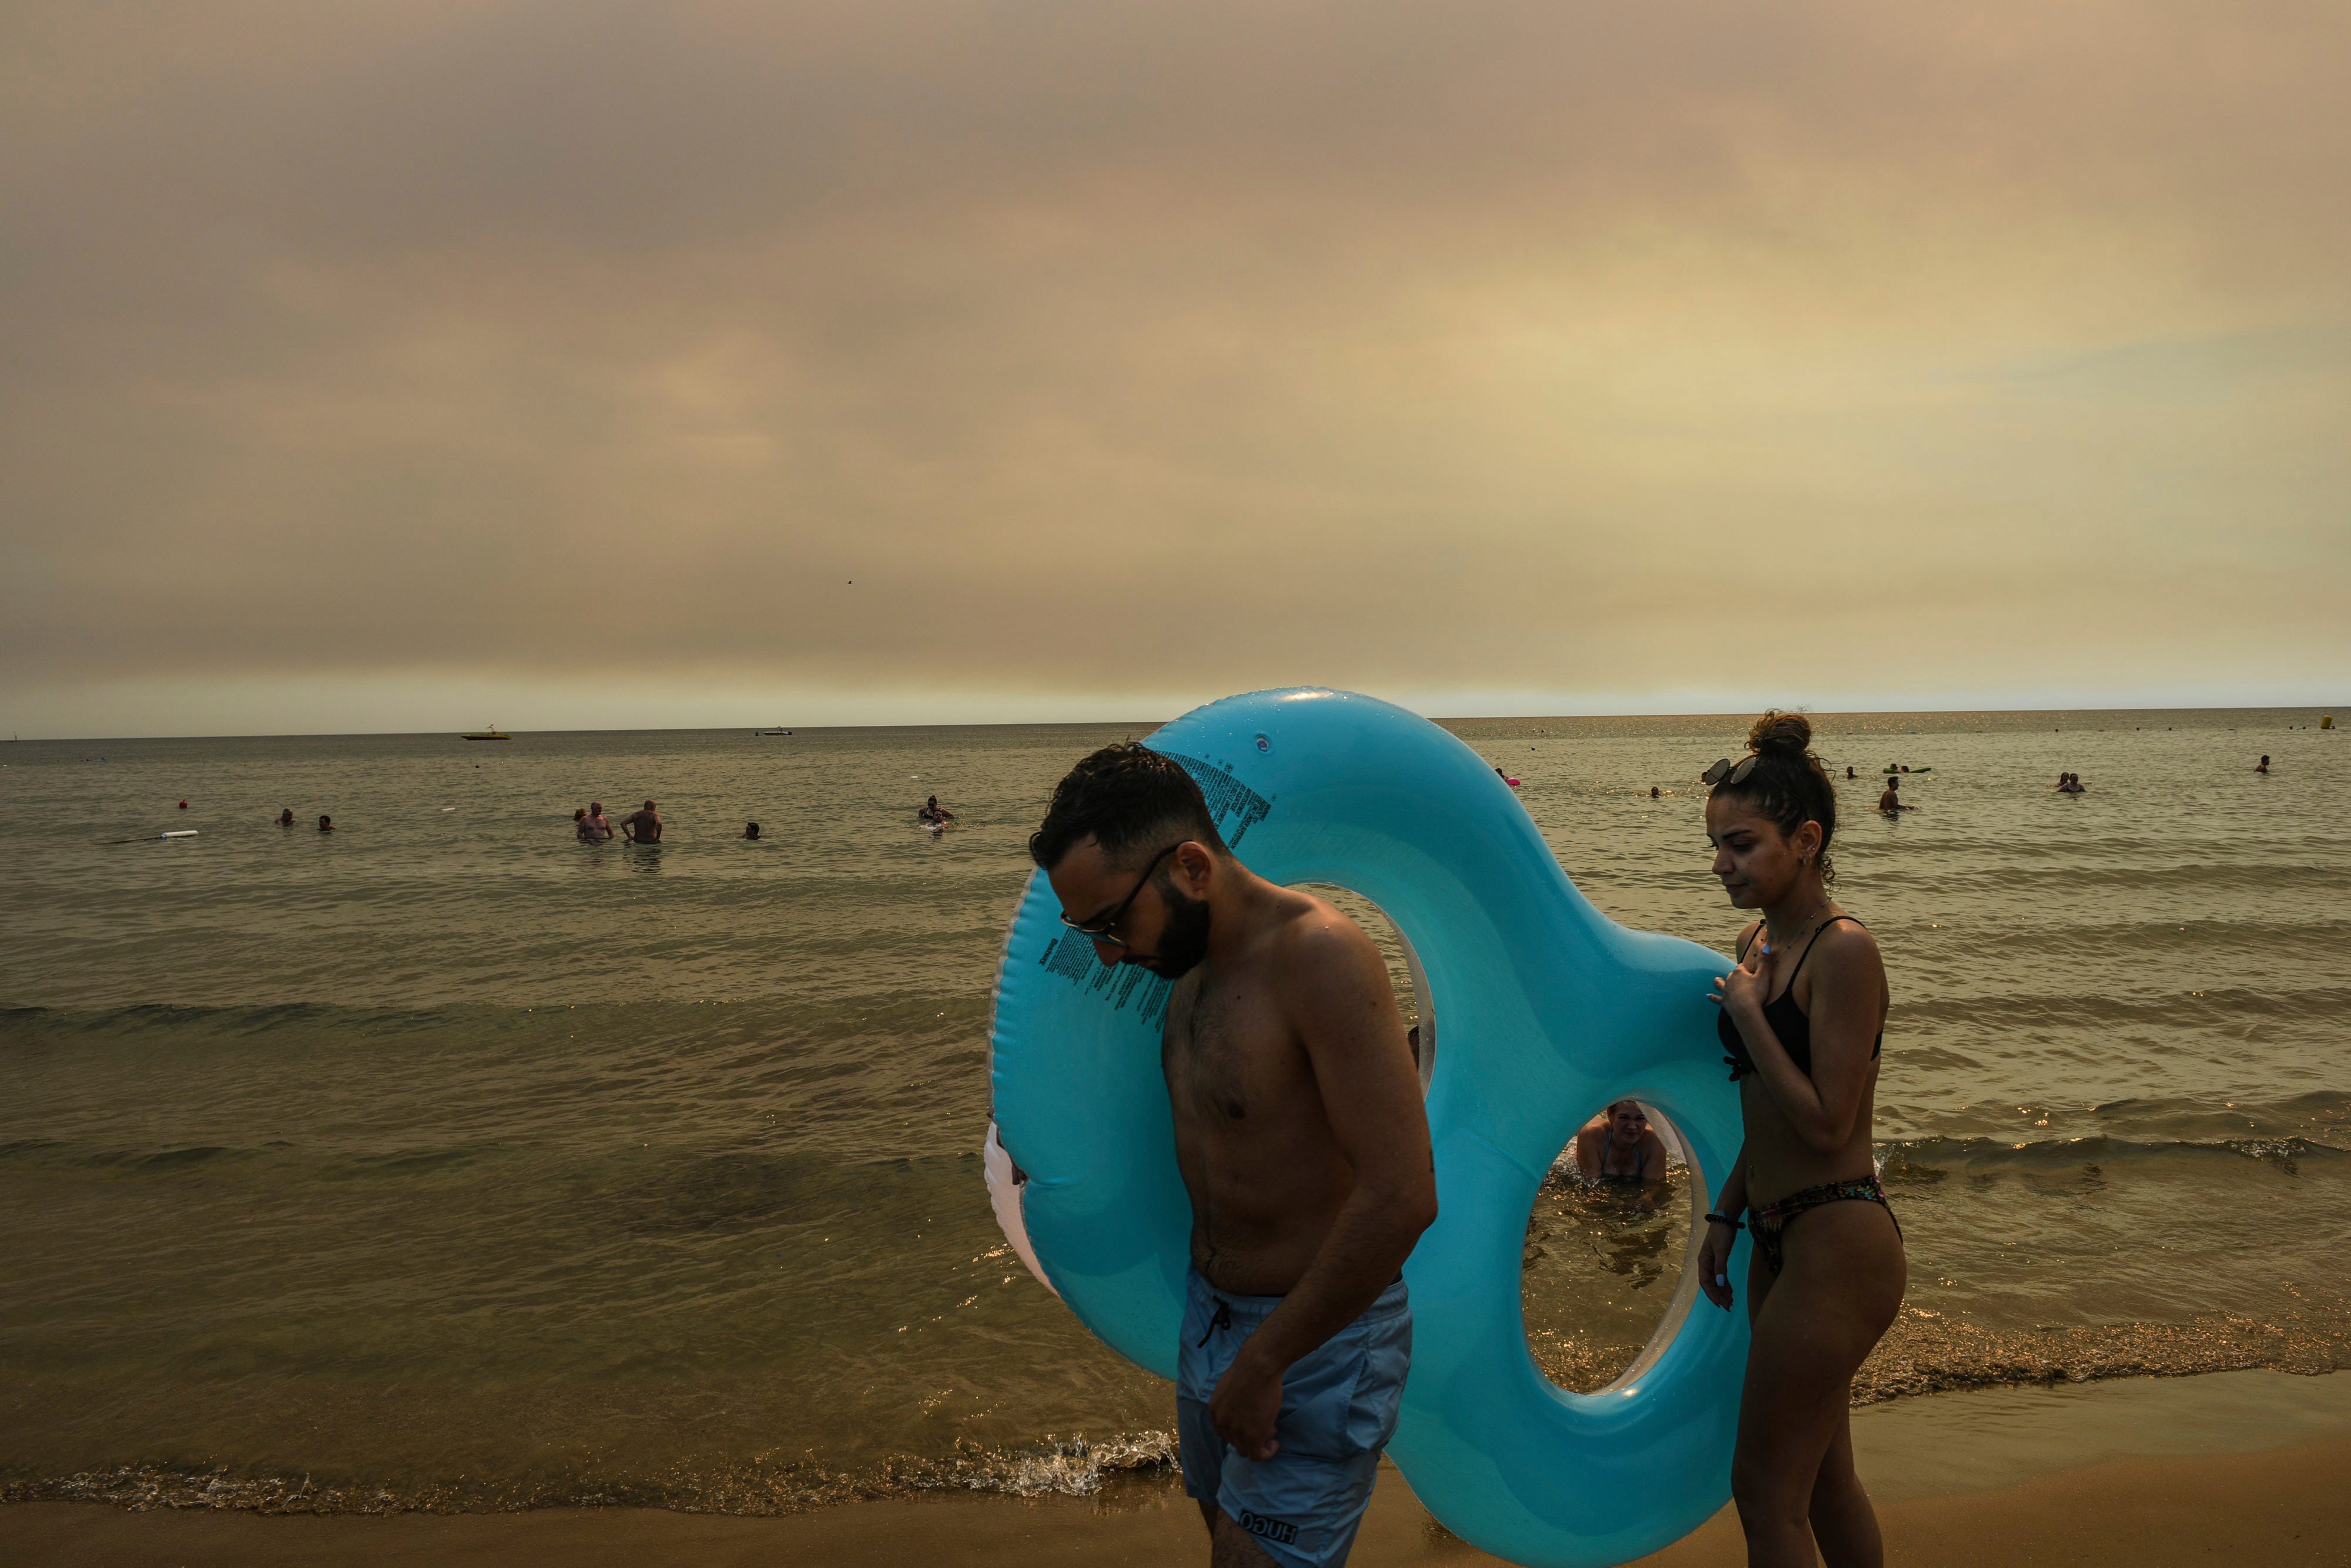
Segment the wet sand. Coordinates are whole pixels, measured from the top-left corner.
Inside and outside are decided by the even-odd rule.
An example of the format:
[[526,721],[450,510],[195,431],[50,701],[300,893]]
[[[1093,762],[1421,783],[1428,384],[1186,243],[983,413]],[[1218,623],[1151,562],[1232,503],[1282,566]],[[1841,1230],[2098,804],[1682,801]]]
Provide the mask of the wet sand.
[[[2259,1373],[2053,1390],[2001,1390],[1900,1402],[1858,1412],[1856,1437],[1880,1503],[1890,1563],[1919,1568],[1982,1564],[2351,1563],[2351,1379],[2299,1379]],[[555,1510],[500,1515],[281,1516],[193,1510],[137,1513],[88,1504],[42,1503],[0,1507],[0,1561],[58,1565],[412,1564],[439,1568],[539,1562],[601,1568],[819,1563],[872,1568],[899,1564],[1199,1564],[1206,1544],[1193,1506],[1165,1483],[1118,1487],[1095,1499],[935,1497],[863,1503],[779,1519],[694,1516],[644,1510]],[[1362,1568],[1460,1568],[1496,1561],[1440,1530],[1392,1468],[1385,1469],[1353,1560]],[[1736,1524],[1727,1511],[1688,1538],[1643,1562],[1656,1568],[1729,1568],[1744,1561]]]

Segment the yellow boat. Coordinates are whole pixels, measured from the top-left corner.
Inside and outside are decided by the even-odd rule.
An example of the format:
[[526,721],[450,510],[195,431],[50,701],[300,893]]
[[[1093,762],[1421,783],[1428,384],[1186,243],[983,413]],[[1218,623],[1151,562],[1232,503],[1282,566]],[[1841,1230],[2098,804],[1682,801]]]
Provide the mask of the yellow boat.
[[463,734],[462,738],[470,741],[496,740],[507,740],[512,737],[508,735],[499,731],[493,726],[482,732]]

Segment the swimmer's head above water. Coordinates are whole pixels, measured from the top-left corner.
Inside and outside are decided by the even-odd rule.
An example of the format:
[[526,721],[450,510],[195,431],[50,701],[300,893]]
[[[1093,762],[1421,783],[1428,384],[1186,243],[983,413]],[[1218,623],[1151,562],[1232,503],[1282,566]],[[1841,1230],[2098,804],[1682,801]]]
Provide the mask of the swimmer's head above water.
[[1207,954],[1212,902],[1220,879],[1230,880],[1239,869],[1216,827],[1198,786],[1178,762],[1132,742],[1104,747],[1081,759],[1057,786],[1045,819],[1028,844],[1033,862],[1044,870],[1061,904],[1063,923],[1091,941],[1103,964],[1131,963],[1173,979],[1194,968]]

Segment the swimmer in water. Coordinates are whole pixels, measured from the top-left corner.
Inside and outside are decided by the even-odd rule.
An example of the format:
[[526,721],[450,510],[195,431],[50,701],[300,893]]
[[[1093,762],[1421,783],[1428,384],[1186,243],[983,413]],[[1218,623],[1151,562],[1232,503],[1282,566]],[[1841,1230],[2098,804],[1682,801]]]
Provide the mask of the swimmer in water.
[[956,820],[954,813],[940,805],[935,794],[927,798],[925,805],[918,809],[916,814],[918,823],[935,829]]
[[2253,771],[2260,774],[2268,774],[2271,770],[2271,759],[2268,754],[2263,754]]
[[761,828],[759,822],[747,821],[743,836],[746,841],[759,841],[761,836]]
[[663,823],[653,800],[647,800],[641,810],[623,821],[622,824],[623,835],[630,842],[639,844],[656,844],[660,842],[663,831]]
[[582,842],[601,843],[613,839],[615,830],[605,815],[602,804],[599,801],[590,804],[585,816],[579,820],[577,833]]
[[279,816],[276,821],[277,825],[283,828],[289,828],[295,824],[295,816],[289,806],[282,810]]
[[336,831],[329,814],[321,814],[318,820],[318,831],[323,833]]
[[1616,1102],[1591,1120],[1575,1134],[1574,1155],[1578,1170],[1585,1181],[1647,1185],[1665,1181],[1667,1174],[1667,1151],[1662,1138],[1651,1127],[1639,1103],[1628,1099]]
[[1845,777],[1849,781],[1856,779],[1855,769],[1852,765],[1848,765],[1845,775]]
[[1654,800],[1658,799],[1662,796],[1659,787],[1652,786],[1649,794],[1650,798]]
[[1739,936],[1736,963],[1716,981],[1719,1030],[1740,1099],[1744,1143],[1726,1173],[1697,1259],[1699,1289],[1717,1308],[1734,1308],[1729,1257],[1743,1224],[1753,1241],[1743,1283],[1751,1330],[1731,1464],[1731,1489],[1751,1564],[1878,1565],[1885,1560],[1876,1517],[1854,1466],[1850,1381],[1899,1312],[1907,1268],[1902,1239],[1873,1166],[1874,1096],[1890,994],[1875,938],[1832,900],[1829,856],[1838,810],[1833,784],[1810,750],[1810,724],[1800,716],[1771,713],[1753,727],[1746,761],[1710,768],[1706,825],[1716,852],[1712,868],[1734,907],[1761,915]]
[[1878,810],[1882,812],[1892,814],[1917,808],[1902,803],[1898,797],[1898,776],[1887,776],[1886,787],[1878,803]]

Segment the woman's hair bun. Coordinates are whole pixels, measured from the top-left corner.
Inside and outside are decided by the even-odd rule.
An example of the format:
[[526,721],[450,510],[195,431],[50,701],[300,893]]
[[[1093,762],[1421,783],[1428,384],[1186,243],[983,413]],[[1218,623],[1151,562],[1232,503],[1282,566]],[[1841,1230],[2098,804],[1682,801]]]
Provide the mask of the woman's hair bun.
[[1749,749],[1762,755],[1782,755],[1802,760],[1809,752],[1813,727],[1802,714],[1768,710],[1751,727],[1748,739]]

